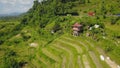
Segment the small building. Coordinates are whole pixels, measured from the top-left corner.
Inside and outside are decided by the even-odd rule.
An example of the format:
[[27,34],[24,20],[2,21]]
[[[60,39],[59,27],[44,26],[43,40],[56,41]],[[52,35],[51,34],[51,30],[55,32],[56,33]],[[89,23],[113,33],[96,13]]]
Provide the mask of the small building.
[[78,23],[75,23],[72,27],[73,32],[73,36],[78,36],[82,29],[82,25]]
[[90,16],[94,16],[96,14],[93,12],[88,12],[89,17]]
[[94,27],[95,28],[99,28],[100,25],[95,24]]

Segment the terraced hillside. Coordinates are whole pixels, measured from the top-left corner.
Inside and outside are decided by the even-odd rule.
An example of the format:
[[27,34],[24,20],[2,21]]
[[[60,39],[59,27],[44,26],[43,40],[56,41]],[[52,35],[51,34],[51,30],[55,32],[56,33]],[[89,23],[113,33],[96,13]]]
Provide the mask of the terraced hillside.
[[37,49],[40,51],[36,53],[36,56],[34,60],[32,60],[33,67],[40,68],[40,67],[43,68],[111,68],[109,67],[113,68],[117,68],[117,65],[110,60],[105,59],[105,61],[103,61],[100,59],[100,55],[104,55],[102,56],[106,57],[105,53],[93,43],[91,41],[84,37],[76,37],[69,35],[65,34],[67,35],[64,35],[59,38],[58,38],[48,45],[43,48]]

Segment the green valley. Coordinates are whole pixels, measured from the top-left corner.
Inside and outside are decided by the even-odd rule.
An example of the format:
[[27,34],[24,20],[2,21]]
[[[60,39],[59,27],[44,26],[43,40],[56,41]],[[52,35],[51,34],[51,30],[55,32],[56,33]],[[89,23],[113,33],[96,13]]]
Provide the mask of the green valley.
[[40,2],[38,0],[34,0],[33,5],[27,12],[17,17],[0,17],[0,68],[120,68],[120,15],[120,1],[118,0],[44,0]]

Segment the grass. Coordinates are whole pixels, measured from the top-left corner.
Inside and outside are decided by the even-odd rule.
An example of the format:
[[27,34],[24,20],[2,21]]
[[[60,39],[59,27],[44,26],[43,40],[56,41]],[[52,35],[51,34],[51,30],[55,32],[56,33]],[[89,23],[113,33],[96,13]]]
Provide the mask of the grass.
[[57,62],[60,62],[60,57],[55,55],[56,54],[52,53],[48,50],[44,48],[43,47],[42,51],[45,55],[49,56],[49,57]]
[[68,58],[69,56],[68,67],[74,67],[75,61],[74,63],[75,59],[73,54],[75,53],[73,52],[67,47],[63,44],[63,45],[60,44],[55,46],[64,50],[69,53],[69,54]]
[[[105,62],[101,62],[100,58],[99,58],[99,52],[96,50],[96,46],[95,45],[98,45],[98,44],[93,43],[94,41],[91,40],[92,40],[84,37],[78,37],[76,38],[76,37],[71,36],[72,39],[73,39],[74,43],[76,44],[77,43],[79,44],[78,42],[80,41],[84,43],[84,46],[87,46],[87,48],[84,47],[86,49],[88,48],[88,51],[93,51],[96,55],[98,57],[98,59],[100,61],[100,63],[102,63],[102,66],[105,67],[109,68],[109,66]],[[87,41],[89,40],[89,43],[88,42],[86,42],[86,39],[87,39]],[[77,41],[75,41],[75,38]],[[88,52],[85,52],[88,53]],[[92,43],[90,44],[90,43]],[[89,56],[89,54],[88,55]],[[70,37],[70,36],[69,36]],[[78,39],[79,39],[79,40]],[[90,41],[91,41],[91,42]],[[82,49],[83,49],[83,48]]]
[[[88,67],[96,68],[99,64],[103,66],[100,66],[104,68],[109,68],[109,67],[105,62],[101,61],[99,57],[99,53],[97,51],[95,47],[96,44],[95,44],[92,46],[90,45],[94,43],[89,41],[88,43],[86,40],[86,38],[78,37],[77,38],[72,36],[66,35],[64,35],[59,38],[55,40],[47,46],[43,48],[42,49],[43,52],[41,53],[40,51],[39,55],[40,53],[39,57],[40,55],[42,60],[43,58],[45,62],[49,62],[50,65],[52,65],[52,67],[62,67],[64,68],[69,67],[74,68],[72,67],[77,68],[79,68],[80,65],[82,65],[82,67],[87,67],[85,66],[89,63]],[[88,52],[92,52],[97,60],[94,60],[92,56],[94,56],[90,53]],[[80,50],[81,48],[83,52],[78,53],[80,52],[78,51],[77,47],[79,48],[80,46]],[[59,58],[57,61],[57,57],[59,57]],[[55,62],[58,61],[59,60],[61,62]],[[94,62],[98,62],[98,64],[96,63]],[[82,44],[80,42],[81,40]],[[48,51],[43,51],[46,50]],[[79,62],[80,64],[77,63]],[[55,56],[56,58],[54,58]],[[54,62],[52,62],[53,60]],[[68,57],[70,58],[67,58]],[[48,60],[45,60],[46,59]]]
[[[66,34],[62,36],[61,37],[56,39],[45,47],[37,46],[41,48],[30,48],[28,44],[22,43],[21,43],[18,45],[10,46],[10,48],[12,48],[14,50],[18,49],[18,53],[21,53],[21,57],[23,54],[23,56],[28,55],[28,57],[30,53],[29,52],[31,52],[31,54],[35,55],[31,61],[32,65],[36,67],[40,67],[49,68],[47,67],[51,66],[51,68],[62,68],[60,67],[65,68],[70,67],[72,68],[87,67],[86,65],[88,64],[88,67],[92,68],[96,68],[100,63],[101,67],[105,68],[109,68],[109,66],[104,62],[100,60],[99,55],[100,55],[97,49],[95,48],[99,46],[98,45],[96,42],[89,38],[83,37],[75,37],[71,35]],[[97,60],[93,60],[95,59],[91,56],[94,56],[89,52],[92,52]],[[98,61],[98,65],[97,63]]]
[[[65,50],[55,46],[52,46],[57,50],[63,51],[62,52],[60,55],[60,57],[65,56],[66,57],[70,57],[70,54]],[[64,66],[67,67],[68,67],[68,64],[69,58],[66,58],[66,62],[67,61]],[[62,61],[60,64],[60,67],[64,67],[62,65]],[[62,59],[63,59],[63,58],[62,57]]]

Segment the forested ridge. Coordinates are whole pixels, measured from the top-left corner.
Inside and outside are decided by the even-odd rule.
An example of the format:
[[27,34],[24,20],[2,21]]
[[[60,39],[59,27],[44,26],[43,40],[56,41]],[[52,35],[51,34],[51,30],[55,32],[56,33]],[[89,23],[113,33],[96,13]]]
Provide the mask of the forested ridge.
[[73,6],[74,8],[78,2],[74,0],[72,1],[73,0],[66,1],[56,0],[52,0],[46,1],[38,2],[38,0],[34,1],[34,4],[32,8],[28,11],[26,16],[25,17],[22,21],[22,23],[26,24],[29,23],[34,24],[32,25],[36,24],[40,23],[39,24],[41,28],[45,27],[46,24],[48,24],[49,20],[57,16],[61,15],[74,14],[78,14],[76,10],[73,10]]

